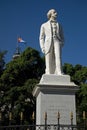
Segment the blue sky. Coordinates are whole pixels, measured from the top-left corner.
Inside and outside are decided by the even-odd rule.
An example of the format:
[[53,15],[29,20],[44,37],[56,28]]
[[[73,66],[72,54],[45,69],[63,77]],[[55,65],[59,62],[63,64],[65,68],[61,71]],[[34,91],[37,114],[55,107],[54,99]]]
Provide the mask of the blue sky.
[[[42,54],[41,51],[39,44],[39,36],[40,28],[41,24],[47,21],[47,17],[46,15],[49,9],[50,9],[54,8],[58,13],[58,19],[59,23],[61,23],[63,27],[65,39],[65,44],[62,51],[62,62],[65,63],[69,63],[74,65],[79,64],[84,65],[82,66],[87,66],[87,19],[87,0],[0,0],[0,51],[7,50],[8,52],[5,57],[6,62],[8,62],[11,60],[16,48],[17,44],[17,37],[20,36],[24,39],[23,40],[27,41],[27,46],[29,46],[37,50]],[[27,47],[23,44],[20,44],[20,46],[22,50],[26,48]]]

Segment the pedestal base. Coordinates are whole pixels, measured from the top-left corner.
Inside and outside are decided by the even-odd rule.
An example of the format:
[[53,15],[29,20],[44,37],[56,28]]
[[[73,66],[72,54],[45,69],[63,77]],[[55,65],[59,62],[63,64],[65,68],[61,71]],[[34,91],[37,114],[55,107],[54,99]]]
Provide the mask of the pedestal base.
[[70,115],[71,112],[73,112],[73,124],[76,124],[76,112],[75,97],[75,93],[78,89],[78,85],[77,87],[73,82],[70,82],[70,76],[66,75],[60,75],[62,76],[54,75],[43,75],[40,81],[40,82],[35,88],[33,92],[33,95],[36,96],[36,124],[40,124],[38,125],[44,124],[44,115],[46,111],[47,113],[47,124],[57,124],[57,117],[58,111],[60,114],[60,124],[71,124]]

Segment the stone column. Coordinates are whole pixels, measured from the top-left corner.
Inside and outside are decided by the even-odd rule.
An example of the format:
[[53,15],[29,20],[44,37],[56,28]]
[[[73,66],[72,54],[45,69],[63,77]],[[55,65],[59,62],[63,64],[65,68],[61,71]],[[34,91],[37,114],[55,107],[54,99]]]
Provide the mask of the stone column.
[[41,125],[45,123],[44,118],[45,111],[47,114],[47,124],[57,124],[57,117],[58,111],[60,114],[60,124],[67,124],[67,125],[71,124],[70,115],[71,111],[73,114],[73,124],[76,124],[76,109],[75,94],[79,87],[72,82],[70,80],[70,76],[68,75],[56,75],[52,74],[50,75],[44,74],[41,79],[39,84],[37,84],[33,91],[33,94],[36,98],[36,123],[37,125]]

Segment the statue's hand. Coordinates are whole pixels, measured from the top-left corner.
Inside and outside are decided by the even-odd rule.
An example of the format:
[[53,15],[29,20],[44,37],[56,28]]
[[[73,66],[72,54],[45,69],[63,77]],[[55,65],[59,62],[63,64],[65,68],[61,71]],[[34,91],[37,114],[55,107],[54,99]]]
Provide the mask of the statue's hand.
[[45,48],[42,48],[42,52],[45,53]]

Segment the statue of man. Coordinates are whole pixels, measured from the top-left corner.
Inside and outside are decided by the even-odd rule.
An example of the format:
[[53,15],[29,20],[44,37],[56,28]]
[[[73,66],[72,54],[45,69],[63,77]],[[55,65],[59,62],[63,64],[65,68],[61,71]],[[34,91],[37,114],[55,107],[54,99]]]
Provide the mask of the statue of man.
[[40,33],[39,41],[40,39],[40,46],[42,50],[42,51],[45,55],[45,60],[46,68],[45,73],[48,74],[53,74],[60,75],[62,74],[62,70],[61,55],[61,51],[62,47],[64,44],[64,40],[63,31],[61,25],[57,22],[56,17],[57,19],[57,13],[54,9],[50,9],[52,10],[49,10],[47,14],[48,20],[45,24],[44,22],[41,26]]

